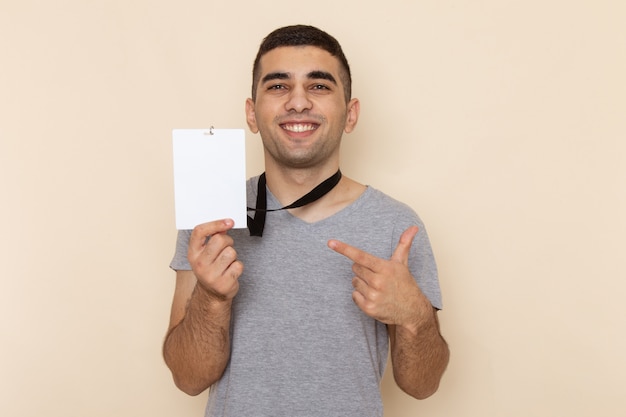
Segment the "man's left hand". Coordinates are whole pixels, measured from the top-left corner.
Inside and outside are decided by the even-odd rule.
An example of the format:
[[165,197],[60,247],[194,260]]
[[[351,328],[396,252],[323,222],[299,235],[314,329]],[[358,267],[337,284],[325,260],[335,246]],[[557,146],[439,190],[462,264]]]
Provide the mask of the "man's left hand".
[[418,226],[413,226],[404,231],[390,259],[382,259],[342,242],[335,240],[330,240],[327,245],[336,252],[345,256],[354,262],[352,269],[355,275],[352,281],[354,289],[352,297],[357,306],[367,315],[389,325],[397,325],[415,329],[428,317],[432,316],[432,306],[419,288],[414,278],[408,268],[408,258],[414,238],[418,232]]

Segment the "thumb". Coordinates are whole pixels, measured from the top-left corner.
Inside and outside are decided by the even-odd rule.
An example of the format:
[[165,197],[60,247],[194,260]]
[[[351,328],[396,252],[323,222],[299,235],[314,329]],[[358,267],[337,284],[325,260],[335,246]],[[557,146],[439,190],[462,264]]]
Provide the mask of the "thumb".
[[408,259],[410,251],[414,238],[420,229],[416,226],[411,226],[403,232],[395,249],[392,255],[391,260],[401,263],[408,266]]

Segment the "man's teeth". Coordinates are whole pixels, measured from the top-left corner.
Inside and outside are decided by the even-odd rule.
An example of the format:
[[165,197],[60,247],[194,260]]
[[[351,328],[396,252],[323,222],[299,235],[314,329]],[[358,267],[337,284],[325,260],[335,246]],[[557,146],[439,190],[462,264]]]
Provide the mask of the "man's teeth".
[[290,124],[288,125],[284,125],[284,129],[289,131],[296,132],[303,132],[313,130],[315,129],[315,126],[311,124]]

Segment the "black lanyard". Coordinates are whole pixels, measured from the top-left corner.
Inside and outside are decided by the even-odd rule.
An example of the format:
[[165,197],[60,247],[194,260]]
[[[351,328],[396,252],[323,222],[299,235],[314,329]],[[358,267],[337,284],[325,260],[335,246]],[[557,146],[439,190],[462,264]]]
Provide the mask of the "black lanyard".
[[266,184],[266,177],[264,173],[259,177],[257,195],[256,208],[247,207],[247,211],[256,211],[254,218],[248,216],[247,222],[249,231],[251,236],[262,236],[265,223],[266,213],[269,212],[296,208],[304,206],[318,200],[334,188],[339,182],[342,176],[339,169],[335,174],[324,181],[308,193],[296,201],[284,207],[276,209],[267,209]]

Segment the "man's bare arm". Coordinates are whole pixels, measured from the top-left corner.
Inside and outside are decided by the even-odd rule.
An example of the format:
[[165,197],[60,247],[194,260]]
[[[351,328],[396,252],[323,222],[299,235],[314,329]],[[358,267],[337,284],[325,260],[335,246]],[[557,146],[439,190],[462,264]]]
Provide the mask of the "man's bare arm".
[[428,397],[437,391],[440,381],[449,361],[449,347],[440,333],[437,311],[433,307],[433,315],[416,328],[410,329],[395,325],[388,325],[391,345],[391,355],[394,379],[399,387],[408,394],[421,400]]
[[[194,283],[191,295],[187,298],[184,316],[180,319],[175,318],[173,311],[172,318],[174,322],[168,330],[163,347],[164,358],[172,373],[174,381],[178,388],[190,395],[196,395],[201,393],[221,377],[229,358],[230,348],[229,336],[230,318],[230,302],[224,305],[214,304],[203,289]],[[196,281],[192,271],[178,271],[177,276],[177,288],[180,281],[187,281],[180,285],[188,288],[188,281]]]
[[237,261],[232,239],[225,232],[232,227],[232,221],[221,221],[200,225],[193,231],[189,245],[188,257],[193,271],[178,271],[169,327],[163,347],[163,355],[177,386],[183,391],[191,395],[196,395],[204,391],[221,377],[230,357],[230,324],[232,300],[238,290],[238,278],[242,273],[243,265]]
[[413,240],[419,229],[414,225],[403,233],[398,244],[389,260],[378,258],[359,249],[336,240],[329,241],[330,248],[354,261],[352,269],[355,275],[352,281],[354,289],[352,296],[354,301],[361,310],[369,316],[388,325],[391,344],[391,353],[395,379],[400,388],[415,398],[426,398],[436,391],[443,373],[447,365],[449,356],[448,346],[441,336],[435,310],[430,302],[420,289],[408,268],[408,258]]

